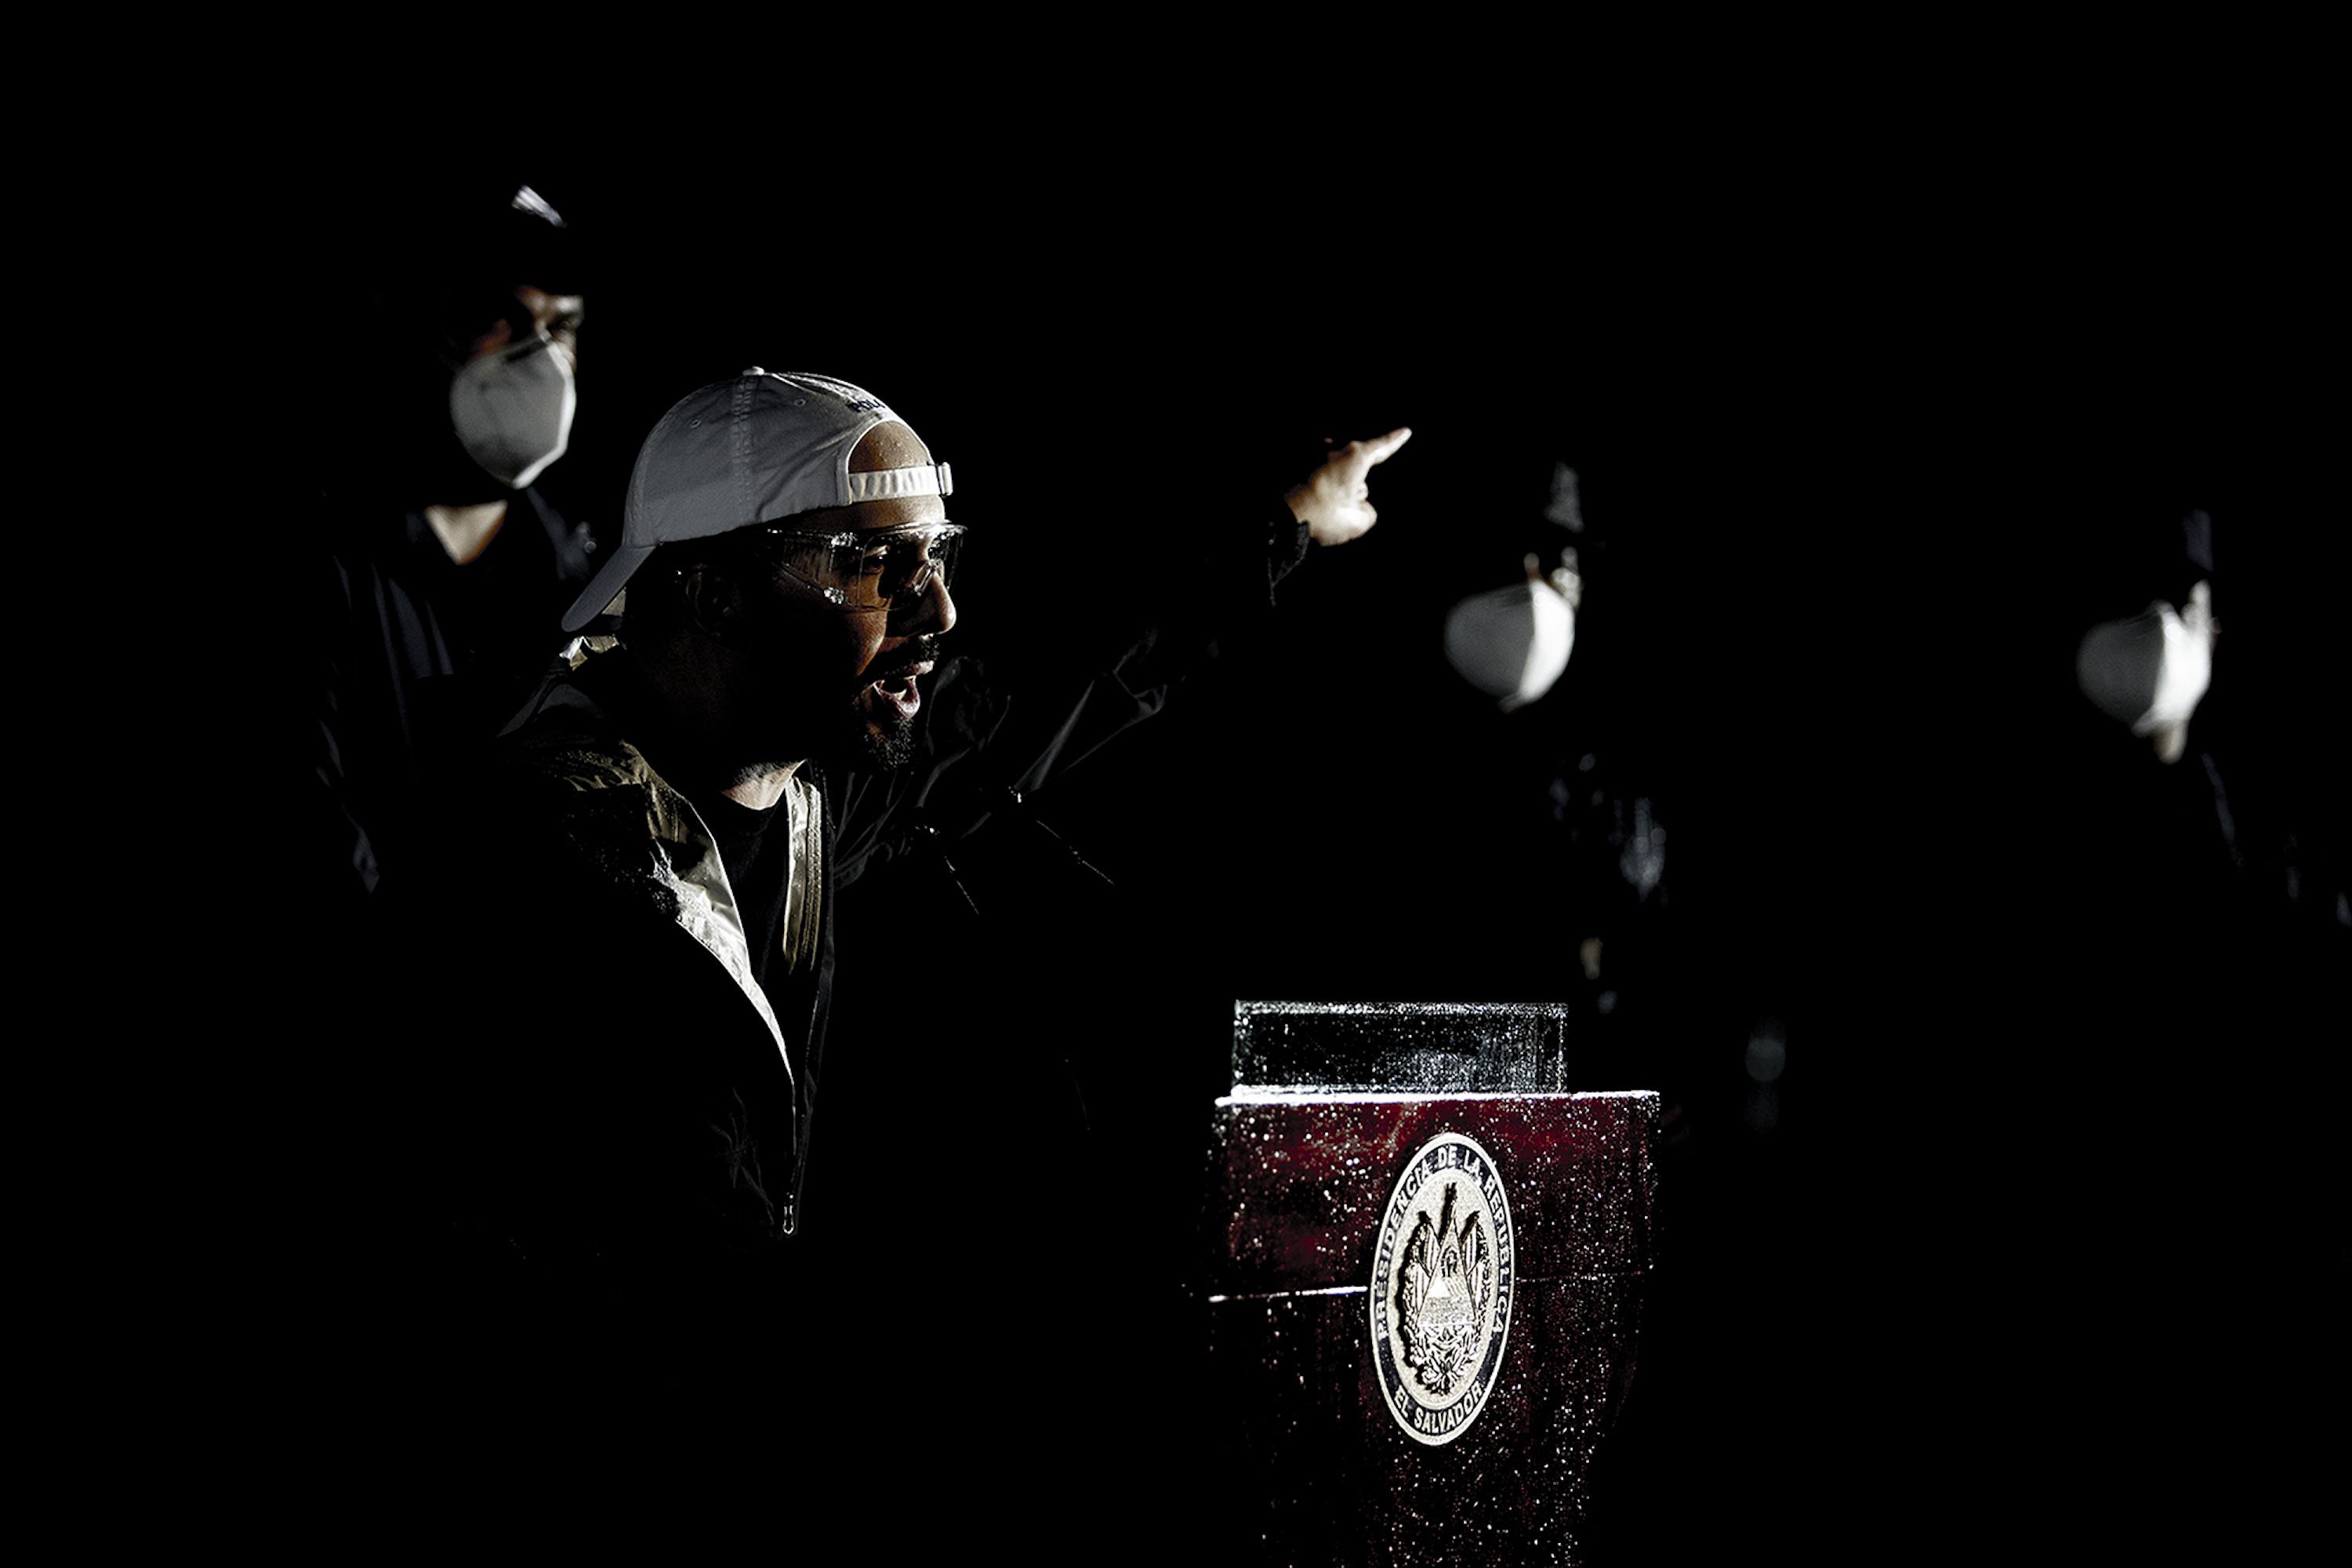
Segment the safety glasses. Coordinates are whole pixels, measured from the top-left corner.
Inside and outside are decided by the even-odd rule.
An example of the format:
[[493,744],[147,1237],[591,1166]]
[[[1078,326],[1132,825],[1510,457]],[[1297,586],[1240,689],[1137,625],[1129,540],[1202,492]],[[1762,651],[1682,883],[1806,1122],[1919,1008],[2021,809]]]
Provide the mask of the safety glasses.
[[966,528],[943,521],[887,529],[822,533],[772,525],[758,531],[770,546],[763,553],[781,572],[814,589],[834,605],[855,610],[887,609],[920,599],[935,584],[950,584]]

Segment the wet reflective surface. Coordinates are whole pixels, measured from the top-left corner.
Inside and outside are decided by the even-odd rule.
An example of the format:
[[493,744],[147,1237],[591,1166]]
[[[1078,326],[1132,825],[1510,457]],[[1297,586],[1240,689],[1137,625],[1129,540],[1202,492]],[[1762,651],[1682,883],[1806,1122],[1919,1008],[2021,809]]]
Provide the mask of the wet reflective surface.
[[1369,1091],[1430,1093],[1561,1092],[1569,1089],[1568,1008],[1551,1004],[1313,1003],[1244,1002],[1236,1005],[1233,1082],[1234,1094]]
[[[1354,1563],[1577,1562],[1577,1531],[1589,1508],[1588,1469],[1631,1384],[1654,1221],[1656,1096],[1648,1093],[1425,1095],[1288,1092],[1240,1094],[1219,1101],[1205,1273],[1212,1395],[1234,1441],[1233,1546],[1258,1561]],[[1445,1131],[1467,1133],[1489,1152],[1507,1187],[1517,1237],[1517,1277],[1503,1367],[1492,1398],[1469,1426],[1443,1448],[1412,1442],[1382,1406],[1372,1368],[1368,1295],[1377,1229],[1398,1173],[1422,1144]],[[1262,1012],[1244,1026],[1258,1031],[1295,1021]],[[1538,1038],[1547,1020],[1500,1018]],[[1409,1030],[1436,1030],[1437,1018],[1404,1018]]]

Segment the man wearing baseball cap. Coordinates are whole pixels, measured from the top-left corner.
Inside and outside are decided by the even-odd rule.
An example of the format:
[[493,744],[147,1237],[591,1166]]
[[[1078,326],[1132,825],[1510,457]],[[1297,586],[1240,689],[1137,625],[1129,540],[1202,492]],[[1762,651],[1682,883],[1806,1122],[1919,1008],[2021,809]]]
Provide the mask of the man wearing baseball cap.
[[[965,531],[950,518],[953,475],[907,422],[870,392],[827,376],[753,368],[680,399],[645,439],[627,491],[622,539],[563,620],[584,637],[572,665],[509,725],[503,782],[470,797],[436,917],[411,929],[444,929],[453,886],[495,922],[507,973],[563,976],[561,994],[510,990],[484,997],[451,1047],[460,1104],[435,1089],[413,1173],[429,1214],[422,1246],[474,1266],[473,1300],[484,1268],[531,1291],[564,1280],[554,1319],[594,1341],[608,1371],[621,1345],[648,1380],[700,1406],[761,1373],[744,1360],[787,1353],[773,1289],[796,1229],[833,974],[832,910],[837,889],[870,855],[904,847],[917,830],[908,809],[949,776],[1027,790],[1156,706],[1152,637],[1051,713],[1016,705],[940,654],[938,640],[958,624],[954,580]],[[1258,603],[1313,542],[1343,543],[1373,525],[1367,478],[1411,433],[1339,447],[1275,508],[1251,566]],[[548,1363],[545,1314],[526,1313],[512,1344]]]

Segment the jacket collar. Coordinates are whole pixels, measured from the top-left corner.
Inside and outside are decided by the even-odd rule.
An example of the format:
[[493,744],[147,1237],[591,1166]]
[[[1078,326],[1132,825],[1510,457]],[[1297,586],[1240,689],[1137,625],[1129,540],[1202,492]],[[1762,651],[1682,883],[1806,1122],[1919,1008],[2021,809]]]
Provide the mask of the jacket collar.
[[[654,909],[716,958],[769,1031],[790,1075],[794,1069],[790,1047],[753,969],[744,923],[714,835],[686,796],[665,781],[640,750],[621,737],[616,721],[580,677],[591,662],[626,655],[582,653],[573,658],[572,670],[553,677],[503,731],[530,772],[562,786],[559,829],[585,863],[624,895]],[[794,882],[787,921],[788,933],[814,932],[822,884],[821,794],[795,774],[779,808],[790,811]]]

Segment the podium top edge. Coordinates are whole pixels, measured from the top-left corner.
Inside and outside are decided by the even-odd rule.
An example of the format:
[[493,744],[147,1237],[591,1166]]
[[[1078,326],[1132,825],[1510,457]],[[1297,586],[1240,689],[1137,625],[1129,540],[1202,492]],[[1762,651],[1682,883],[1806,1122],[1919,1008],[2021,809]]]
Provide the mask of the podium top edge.
[[1236,1000],[1234,1006],[1236,1019],[1268,1016],[1306,1015],[1322,1016],[1402,1017],[1491,1016],[1569,1018],[1570,1010],[1567,1004],[1508,1002],[1314,1002],[1289,1000]]
[[1235,1004],[1230,1093],[1277,1089],[1321,1093],[1365,1092],[1441,1094],[1565,1091],[1573,1089],[1569,1060],[1572,1009],[1559,1003],[1314,1002],[1242,1001]]
[[1454,1104],[1471,1102],[1596,1100],[1617,1100],[1662,1102],[1663,1090],[1650,1089],[1582,1090],[1507,1090],[1427,1093],[1277,1087],[1268,1088],[1243,1086],[1213,1101],[1217,1110],[1231,1106],[1308,1101],[1319,1104],[1360,1104],[1402,1103]]

